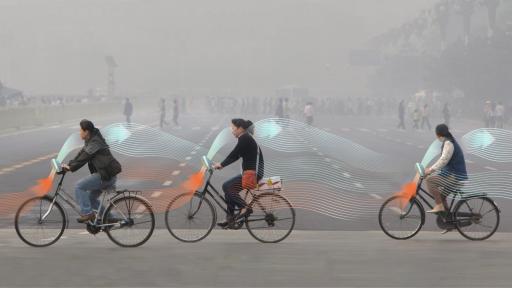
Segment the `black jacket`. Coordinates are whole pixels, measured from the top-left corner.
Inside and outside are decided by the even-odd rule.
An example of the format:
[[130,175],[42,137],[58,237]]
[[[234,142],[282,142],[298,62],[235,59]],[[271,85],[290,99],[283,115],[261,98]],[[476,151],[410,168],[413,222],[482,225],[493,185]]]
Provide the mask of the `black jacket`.
[[264,174],[264,162],[263,155],[256,142],[252,136],[247,133],[243,133],[238,139],[237,145],[235,147],[231,152],[221,164],[222,167],[226,167],[236,161],[240,158],[242,158],[242,171],[251,170],[256,170],[256,165],[257,153],[259,152],[258,174],[258,178],[262,178]]
[[97,128],[96,128],[89,139],[85,141],[85,145],[79,152],[77,156],[68,163],[69,167],[72,172],[76,171],[87,163],[91,174],[95,173],[99,173],[102,180],[107,181],[118,174],[122,171],[120,163],[114,158],[109,149],[108,145]]

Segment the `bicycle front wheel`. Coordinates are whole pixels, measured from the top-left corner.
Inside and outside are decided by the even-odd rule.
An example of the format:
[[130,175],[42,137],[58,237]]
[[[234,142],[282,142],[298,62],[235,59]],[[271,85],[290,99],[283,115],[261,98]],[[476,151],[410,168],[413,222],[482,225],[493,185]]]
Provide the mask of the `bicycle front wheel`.
[[494,201],[486,197],[479,197],[477,198],[471,198],[462,200],[457,203],[455,210],[455,221],[457,229],[461,235],[470,240],[484,240],[492,236],[496,231],[499,225],[500,219],[499,210]]
[[384,202],[381,207],[379,213],[379,224],[383,232],[391,238],[399,240],[405,240],[413,237],[420,231],[424,223],[425,217],[425,212],[423,208],[416,198],[408,200],[402,196],[393,196]]
[[15,217],[15,230],[22,241],[31,246],[40,247],[50,246],[59,240],[65,230],[66,224],[66,218],[63,210],[60,204],[47,196],[42,197],[36,197],[29,199],[22,204],[18,210]]
[[289,236],[293,229],[295,224],[295,210],[286,198],[276,193],[269,192],[256,195],[249,205],[249,207],[253,209],[253,213],[248,217],[246,218],[245,223],[249,233],[257,240],[264,243],[277,243],[283,240]]
[[168,205],[165,215],[165,220],[166,226],[171,235],[179,241],[191,243],[200,241],[209,235],[214,227],[216,220],[216,214],[213,206],[207,198],[201,195],[196,193],[192,195],[189,193],[184,193],[174,198]]
[[126,196],[114,200],[107,208],[105,212],[103,221],[104,229],[110,239],[116,244],[122,247],[136,247],[141,245],[148,241],[152,234],[155,226],[155,217],[150,204],[143,198],[136,196]]

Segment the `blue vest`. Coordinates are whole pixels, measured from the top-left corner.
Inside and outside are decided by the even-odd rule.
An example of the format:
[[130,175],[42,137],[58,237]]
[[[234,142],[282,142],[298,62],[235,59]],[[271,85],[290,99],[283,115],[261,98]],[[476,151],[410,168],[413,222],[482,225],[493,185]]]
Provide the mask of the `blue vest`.
[[[466,165],[463,152],[461,148],[457,142],[453,139],[454,140],[445,140],[453,143],[454,149],[453,155],[447,165],[441,169],[440,175],[445,176],[454,176],[457,180],[462,181],[468,179],[467,174]],[[442,146],[443,150],[445,142],[444,141]]]

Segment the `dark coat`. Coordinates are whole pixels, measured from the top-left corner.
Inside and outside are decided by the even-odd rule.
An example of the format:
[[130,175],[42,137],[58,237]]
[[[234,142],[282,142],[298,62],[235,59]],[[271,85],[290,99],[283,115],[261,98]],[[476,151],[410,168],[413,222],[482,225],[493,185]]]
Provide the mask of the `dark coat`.
[[95,173],[99,173],[102,180],[107,181],[118,174],[122,171],[121,164],[114,158],[109,149],[108,145],[98,129],[96,128],[89,139],[85,141],[85,144],[76,157],[69,162],[70,171],[75,172],[87,163],[91,174]]

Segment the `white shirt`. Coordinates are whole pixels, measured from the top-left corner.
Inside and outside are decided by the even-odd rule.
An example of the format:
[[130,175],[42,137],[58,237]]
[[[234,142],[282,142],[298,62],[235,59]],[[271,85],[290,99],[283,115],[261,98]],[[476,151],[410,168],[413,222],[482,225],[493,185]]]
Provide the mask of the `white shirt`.
[[445,141],[444,144],[442,154],[440,158],[437,161],[431,168],[431,169],[435,171],[439,171],[441,169],[446,166],[451,159],[453,155],[454,151],[454,147],[453,143],[449,141]]
[[313,109],[312,105],[306,105],[304,109],[304,113],[306,117],[312,117],[313,115]]

